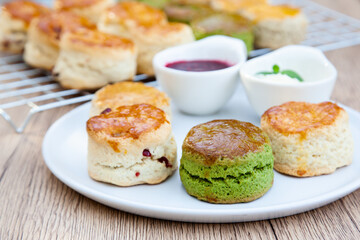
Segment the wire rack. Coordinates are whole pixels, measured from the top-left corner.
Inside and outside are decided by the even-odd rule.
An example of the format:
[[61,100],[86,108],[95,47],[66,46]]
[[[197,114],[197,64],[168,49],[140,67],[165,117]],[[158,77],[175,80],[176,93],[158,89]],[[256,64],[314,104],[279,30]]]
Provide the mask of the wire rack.
[[[72,89],[64,89],[56,82],[53,79],[49,73],[43,70],[31,68],[23,62],[21,55],[0,56],[0,115],[19,133],[23,132],[28,122],[35,113],[72,104],[84,102],[91,100],[94,95],[89,92]],[[20,117],[20,122],[11,118],[10,110],[15,110],[17,113],[22,112],[24,116]],[[152,79],[145,75],[137,75],[134,80],[137,81],[151,81]]]
[[[19,133],[23,132],[29,121],[34,114],[43,111],[68,105],[85,102],[92,99],[93,94],[85,91],[63,89],[58,83],[54,81],[49,73],[38,69],[31,68],[24,63],[21,55],[0,55],[0,114],[11,126],[15,131]],[[292,0],[290,4],[301,7],[308,18],[310,23],[308,29],[307,38],[302,44],[316,47],[324,51],[327,51],[354,45],[360,44],[360,21],[324,7],[320,5],[307,0]],[[251,52],[249,57],[255,57],[267,53],[271,49],[259,49]],[[155,80],[143,75],[137,75],[134,81],[150,81]],[[272,1],[275,3],[289,3],[289,1]]]

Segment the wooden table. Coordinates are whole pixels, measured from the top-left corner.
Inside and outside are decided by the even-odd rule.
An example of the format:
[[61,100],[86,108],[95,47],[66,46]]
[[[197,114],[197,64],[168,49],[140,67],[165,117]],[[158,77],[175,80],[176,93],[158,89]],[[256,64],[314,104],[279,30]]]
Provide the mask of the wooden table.
[[[335,202],[321,208],[293,216],[263,221],[243,223],[225,224],[200,224],[166,221],[133,215],[104,206],[81,195],[71,189],[58,180],[48,169],[45,164],[41,152],[41,147],[44,134],[52,123],[76,106],[69,106],[40,113],[34,116],[24,134],[16,134],[2,118],[0,122],[0,239],[113,239],[253,239],[360,239],[360,189]],[[357,46],[326,52],[327,57],[332,61],[338,70],[338,78],[332,98],[353,108],[360,112],[360,45]],[[354,17],[360,18],[360,0],[355,0],[336,1],[332,0],[317,0],[322,4]],[[360,143],[355,143],[357,148]]]

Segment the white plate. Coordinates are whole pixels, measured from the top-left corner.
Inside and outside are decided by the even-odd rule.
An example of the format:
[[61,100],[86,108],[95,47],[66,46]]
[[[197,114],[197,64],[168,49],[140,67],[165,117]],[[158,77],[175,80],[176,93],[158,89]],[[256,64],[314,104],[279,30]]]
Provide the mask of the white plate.
[[[275,172],[274,186],[261,198],[250,203],[232,204],[212,204],[200,201],[188,195],[182,186],[179,176],[178,171],[166,181],[157,185],[145,185],[129,187],[119,187],[94,181],[87,174],[87,137],[85,125],[91,104],[87,103],[69,112],[53,124],[46,134],[43,144],[43,155],[47,165],[54,175],[71,188],[88,197],[103,204],[128,212],[140,215],[171,220],[198,222],[236,222],[260,220],[290,215],[302,212],[322,206],[338,199],[350,193],[360,187],[360,155],[359,148],[355,148],[355,156],[352,165],[340,169],[330,175],[308,178],[296,178],[283,175]],[[173,107],[173,129],[178,146],[178,155],[180,159],[182,142],[190,128],[199,123],[215,119],[236,119],[253,123],[259,126],[259,120],[256,114],[250,107],[243,91],[239,89],[227,105],[217,115],[202,117],[196,117],[180,113],[177,109]],[[355,143],[360,142],[360,114],[352,109],[345,107],[350,116],[350,122]]]

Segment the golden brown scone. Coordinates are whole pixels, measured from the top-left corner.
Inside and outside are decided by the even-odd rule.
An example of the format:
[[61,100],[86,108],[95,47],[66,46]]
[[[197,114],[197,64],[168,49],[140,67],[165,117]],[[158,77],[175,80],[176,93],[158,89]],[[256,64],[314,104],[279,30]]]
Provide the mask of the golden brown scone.
[[95,93],[90,111],[90,116],[98,115],[103,111],[109,111],[109,109],[114,109],[120,106],[137,104],[146,103],[154,106],[161,109],[171,117],[170,100],[165,93],[160,91],[157,89],[146,85],[142,83],[130,82],[120,82],[111,85],[107,85]]
[[54,66],[59,54],[59,46],[61,37],[65,32],[74,31],[78,29],[96,29],[96,26],[86,19],[71,12],[53,12],[42,15],[38,18],[31,21],[28,34],[28,40],[25,46],[24,58],[25,62],[32,66],[49,70],[51,70]]
[[268,0],[210,0],[210,4],[213,9],[216,10],[230,12],[234,13],[245,8],[255,5],[262,4],[268,4]]
[[137,2],[120,2],[106,11],[101,17],[98,26],[100,31],[125,37],[132,39],[136,44],[139,50],[138,58],[137,62],[138,66],[137,73],[144,73],[150,75],[154,74],[152,63],[153,56],[158,52],[169,47],[194,41],[194,37],[191,29],[188,25],[179,23],[168,23],[164,12],[141,3]]
[[171,131],[171,126],[168,118],[164,111],[148,104],[137,104],[129,106],[122,106],[110,112],[106,113],[90,118],[87,122],[88,144],[88,171],[90,176],[96,180],[122,186],[129,186],[146,183],[151,184],[156,184],[162,182],[175,171],[177,167],[176,150],[176,144]]
[[184,5],[196,4],[209,5],[211,1],[212,0],[172,0],[171,3],[186,4]]
[[160,10],[139,2],[131,1],[122,1],[111,7],[106,10],[102,15],[101,20],[101,24],[113,24],[119,28],[123,27],[124,28],[135,27],[150,27],[155,25],[166,24],[167,22],[167,18],[164,12]]
[[300,102],[289,102],[278,106],[272,107],[263,114],[261,118],[261,127],[268,135],[270,139],[274,155],[274,168],[279,172],[299,177],[315,176],[334,172],[337,168],[348,165],[352,162],[353,156],[353,141],[350,130],[349,123],[349,117],[345,110],[331,102],[326,102],[315,104]]
[[292,7],[285,5],[276,5],[258,4],[239,10],[239,13],[249,20],[254,22],[255,46],[259,48],[270,48],[274,49],[291,44],[298,44],[306,38],[306,34],[308,21],[306,17],[299,8]]
[[54,6],[55,10],[68,11],[74,12],[75,13],[88,19],[94,23],[97,23],[101,14],[105,9],[109,7],[115,3],[115,0],[55,0],[54,2]]
[[111,83],[127,80],[131,80],[135,76],[136,70],[136,64],[137,50],[134,43],[131,40],[114,35],[103,33],[96,30],[81,29],[79,30],[65,33],[61,39],[60,44],[60,53],[53,70],[53,75],[63,87],[77,89],[97,89]]
[[2,8],[0,15],[0,51],[4,51],[12,53],[20,53],[23,51],[24,47],[27,37],[27,31],[31,20],[45,13],[49,12],[49,9],[33,2],[24,0],[18,0],[6,3]]

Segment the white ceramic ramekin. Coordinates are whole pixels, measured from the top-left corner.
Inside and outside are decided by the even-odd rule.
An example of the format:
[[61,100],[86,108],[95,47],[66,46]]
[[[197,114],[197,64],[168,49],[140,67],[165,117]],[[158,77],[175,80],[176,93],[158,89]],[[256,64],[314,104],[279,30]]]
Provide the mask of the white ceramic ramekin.
[[[329,100],[337,77],[337,70],[319,49],[311,47],[296,45],[284,47],[265,55],[248,61],[241,68],[240,73],[242,82],[246,91],[247,96],[256,113],[260,116],[268,109],[273,106],[279,105],[289,101],[302,101],[306,102],[317,103]],[[271,70],[274,64],[280,65],[280,69],[289,69],[298,73],[304,80],[304,82],[297,82],[283,83],[275,82],[260,78],[256,73],[263,71],[267,71]]]
[[[230,98],[233,94],[238,82],[238,72],[241,65],[247,60],[247,54],[245,44],[240,40],[234,38],[223,36],[213,36],[192,43],[167,49],[155,55],[153,63],[157,80],[162,88],[171,98],[180,110],[187,113],[196,115],[211,114],[217,112]],[[201,72],[195,72],[178,70],[166,67],[166,64],[173,62],[188,60],[220,60],[231,64],[232,66],[220,70]]]

